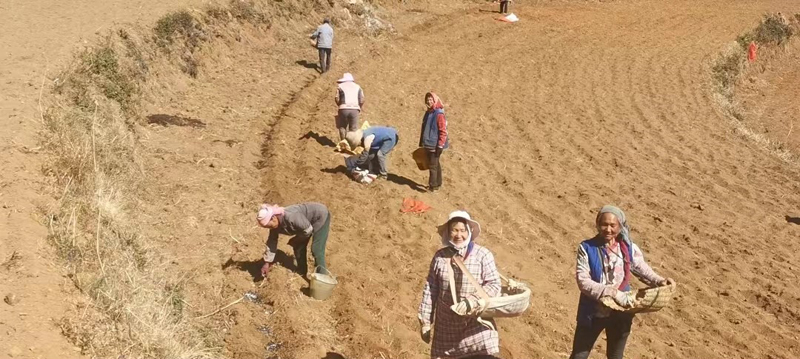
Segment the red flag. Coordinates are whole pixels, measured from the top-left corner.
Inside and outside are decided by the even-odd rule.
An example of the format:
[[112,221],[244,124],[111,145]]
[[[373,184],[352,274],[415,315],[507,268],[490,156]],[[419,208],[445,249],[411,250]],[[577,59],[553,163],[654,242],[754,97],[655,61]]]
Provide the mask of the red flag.
[[749,62],[755,62],[757,53],[757,47],[754,41],[749,44],[748,51],[748,58]]

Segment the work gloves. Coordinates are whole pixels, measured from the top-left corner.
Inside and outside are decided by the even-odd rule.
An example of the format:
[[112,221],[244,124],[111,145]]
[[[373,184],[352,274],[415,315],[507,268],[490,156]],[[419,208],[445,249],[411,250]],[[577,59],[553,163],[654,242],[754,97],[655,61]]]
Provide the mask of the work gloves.
[[420,335],[421,333],[421,338],[424,342],[429,344],[431,340],[431,328],[430,324],[421,324]]
[[624,308],[630,308],[633,306],[633,302],[632,298],[628,295],[628,292],[617,290],[613,298],[616,304]]
[[451,306],[451,310],[458,314],[462,316],[474,316],[480,314],[486,306],[485,300],[481,299],[465,299],[458,303]]

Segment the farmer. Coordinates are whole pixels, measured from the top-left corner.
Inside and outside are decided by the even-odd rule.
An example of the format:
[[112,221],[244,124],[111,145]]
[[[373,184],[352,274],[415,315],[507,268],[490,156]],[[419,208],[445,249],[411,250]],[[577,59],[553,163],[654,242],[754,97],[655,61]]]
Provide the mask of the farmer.
[[[501,285],[493,254],[486,248],[476,243],[481,231],[479,223],[471,219],[466,211],[455,211],[449,214],[448,221],[438,227],[444,248],[438,250],[431,261],[418,316],[421,327],[421,338],[427,343],[431,343],[431,327],[434,332],[431,351],[431,358],[492,358],[499,352],[499,338],[494,320],[485,320],[477,318],[481,305],[476,289],[458,267],[451,264],[451,257],[460,256],[469,273],[475,278],[490,298],[500,296]],[[454,274],[455,292],[458,299],[454,300],[450,285],[450,271]],[[466,317],[458,314],[450,307],[457,302],[455,309],[469,313]]]
[[502,14],[507,14],[508,12],[508,3],[512,0],[500,0],[500,11],[498,11]]
[[631,273],[650,285],[662,286],[673,283],[672,278],[665,279],[655,273],[645,261],[639,247],[631,241],[629,228],[624,212],[619,208],[607,205],[601,208],[596,218],[597,233],[594,238],[584,240],[579,246],[577,252],[576,280],[581,293],[578,309],[577,322],[570,359],[587,359],[599,334],[605,329],[607,338],[607,359],[622,359],[625,347],[631,328],[633,314],[616,311],[602,305],[599,301],[601,297],[610,296],[621,307],[629,308],[633,304],[625,292],[630,291]]
[[320,70],[322,74],[330,70],[332,46],[334,34],[332,27],[331,27],[329,18],[325,18],[322,23],[310,37],[312,40],[316,40],[316,47],[318,50],[320,65]]
[[[357,130],[352,132],[348,132],[345,137],[352,149],[360,145],[364,147],[364,152],[368,157],[370,173],[376,173],[380,179],[388,177],[387,163],[389,154],[397,144],[399,140],[397,130],[391,127],[377,126],[373,126],[363,130]],[[377,162],[378,172],[375,171],[375,162]]]
[[348,131],[355,131],[358,129],[359,115],[364,103],[364,96],[362,88],[354,82],[352,74],[348,73],[344,73],[343,77],[337,80],[337,92],[335,97],[335,101],[338,106],[338,112],[336,120],[336,126],[339,132],[340,141],[345,139],[345,136]]
[[274,263],[279,234],[289,235],[293,236],[289,242],[292,247],[297,264],[297,273],[304,277],[308,273],[307,256],[307,247],[310,239],[312,253],[316,266],[326,269],[325,256],[325,249],[330,227],[331,216],[327,208],[323,204],[311,202],[292,205],[284,208],[276,205],[262,205],[257,215],[257,222],[261,227],[270,229],[264,254],[265,263],[261,269],[262,276],[266,279],[270,270]]
[[440,157],[444,149],[449,148],[449,141],[447,127],[447,121],[445,116],[442,102],[436,94],[430,92],[425,95],[425,101],[427,109],[423,117],[419,145],[427,150],[429,166],[429,183],[428,190],[431,192],[438,190],[442,184],[442,171],[440,161]]

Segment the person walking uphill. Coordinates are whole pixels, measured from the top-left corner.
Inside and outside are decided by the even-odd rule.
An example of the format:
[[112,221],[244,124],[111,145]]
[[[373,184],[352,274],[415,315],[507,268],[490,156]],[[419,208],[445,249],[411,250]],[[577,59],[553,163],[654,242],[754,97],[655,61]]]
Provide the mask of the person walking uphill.
[[[490,319],[480,319],[475,315],[476,309],[486,305],[481,301],[476,288],[452,260],[454,256],[461,257],[465,267],[489,297],[498,297],[501,292],[501,284],[493,254],[486,248],[476,243],[481,231],[479,223],[471,219],[466,211],[455,211],[449,214],[448,221],[439,226],[439,233],[444,247],[436,252],[431,262],[418,315],[421,337],[427,343],[431,343],[431,329],[433,328],[431,358],[453,359],[458,358],[489,359],[499,352],[499,338],[494,321]],[[470,313],[466,316],[459,315],[456,311]],[[453,297],[460,298],[456,304]]]
[[655,273],[645,261],[639,247],[631,241],[629,228],[624,211],[613,206],[602,206],[596,218],[597,235],[590,239],[584,240],[579,246],[577,252],[576,280],[581,293],[578,309],[577,322],[570,359],[587,359],[596,340],[602,331],[606,330],[607,342],[607,359],[622,359],[627,340],[631,330],[633,314],[612,310],[599,302],[602,297],[609,296],[621,307],[628,308],[632,306],[631,299],[624,293],[630,290],[631,273],[648,284],[661,286],[674,283],[672,279],[665,279]]
[[449,148],[449,138],[447,128],[447,121],[445,116],[442,102],[436,94],[430,92],[425,95],[425,103],[428,108],[423,117],[419,145],[427,150],[429,166],[429,183],[428,190],[432,192],[438,190],[442,184],[442,170],[440,162],[440,157],[444,149]]
[[[386,177],[388,173],[387,163],[389,154],[399,141],[397,130],[391,127],[375,126],[366,129],[347,133],[346,138],[352,149],[362,144],[365,150],[364,152],[368,157],[370,173],[377,173],[381,177]],[[378,171],[375,171],[374,160],[376,157],[378,164]]]
[[358,130],[359,115],[364,103],[364,96],[362,88],[354,82],[352,74],[348,73],[344,73],[343,77],[337,81],[337,91],[335,101],[338,106],[338,111],[336,121],[336,126],[339,132],[340,141],[345,139],[345,136],[348,131],[354,131]]
[[322,23],[310,37],[311,39],[316,40],[316,47],[318,50],[320,65],[320,69],[323,74],[330,69],[332,48],[333,43],[334,31],[330,24],[330,19],[325,18]]
[[302,276],[308,275],[307,254],[307,247],[310,239],[312,253],[316,266],[326,269],[325,250],[330,228],[331,215],[327,208],[322,203],[309,202],[292,205],[284,208],[274,205],[263,204],[257,214],[257,222],[261,227],[270,229],[264,254],[265,263],[261,269],[262,276],[266,279],[269,272],[275,261],[275,256],[279,234],[289,235],[293,236],[289,242],[292,247],[297,264],[297,272]]

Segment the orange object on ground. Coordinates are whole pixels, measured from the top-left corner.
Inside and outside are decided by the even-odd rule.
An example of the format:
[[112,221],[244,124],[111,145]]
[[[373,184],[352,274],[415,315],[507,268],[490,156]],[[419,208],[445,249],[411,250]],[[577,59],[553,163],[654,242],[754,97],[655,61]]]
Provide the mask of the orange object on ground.
[[753,62],[756,60],[757,52],[757,47],[754,41],[749,44],[748,51],[748,58],[749,62]]
[[422,201],[411,198],[404,198],[401,210],[401,212],[406,213],[424,213],[432,208],[426,204]]

